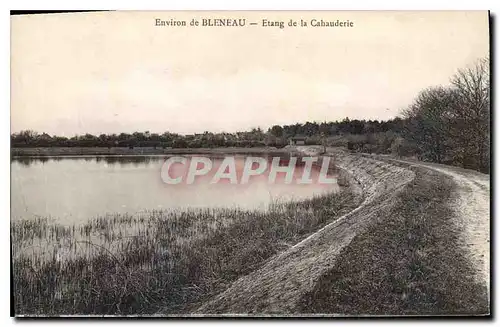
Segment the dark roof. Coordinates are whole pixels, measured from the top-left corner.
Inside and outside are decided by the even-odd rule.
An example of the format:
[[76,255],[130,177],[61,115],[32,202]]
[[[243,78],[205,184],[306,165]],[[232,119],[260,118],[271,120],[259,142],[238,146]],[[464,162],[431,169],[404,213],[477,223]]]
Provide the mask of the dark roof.
[[296,135],[298,136],[294,136],[289,139],[293,140],[305,140],[306,138],[306,136],[300,136]]

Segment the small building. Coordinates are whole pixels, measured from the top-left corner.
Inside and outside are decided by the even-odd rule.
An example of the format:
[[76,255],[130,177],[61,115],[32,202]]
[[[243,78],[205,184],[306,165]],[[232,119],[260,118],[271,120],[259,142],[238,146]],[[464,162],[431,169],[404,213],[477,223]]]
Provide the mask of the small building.
[[292,145],[305,145],[306,141],[306,137],[304,136],[296,136],[289,138],[289,144]]

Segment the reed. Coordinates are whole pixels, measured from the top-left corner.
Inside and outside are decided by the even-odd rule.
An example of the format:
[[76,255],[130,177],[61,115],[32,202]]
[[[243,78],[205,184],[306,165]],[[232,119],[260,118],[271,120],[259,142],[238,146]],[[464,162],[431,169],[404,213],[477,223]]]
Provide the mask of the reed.
[[225,289],[236,279],[260,267],[267,259],[291,246],[337,217],[353,209],[357,204],[358,198],[347,188],[338,193],[325,194],[298,202],[274,202],[264,211],[227,208],[151,211],[136,215],[117,214],[94,218],[81,225],[64,226],[45,218],[11,222],[13,261],[14,296],[16,313],[28,315],[33,314],[51,315],[70,314],[129,314],[144,315],[158,313],[186,313],[210,297]]

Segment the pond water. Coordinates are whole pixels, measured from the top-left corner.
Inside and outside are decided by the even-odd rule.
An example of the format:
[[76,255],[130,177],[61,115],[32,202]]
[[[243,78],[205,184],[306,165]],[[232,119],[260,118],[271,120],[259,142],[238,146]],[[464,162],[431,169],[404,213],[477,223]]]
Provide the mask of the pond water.
[[[194,184],[180,183],[175,185],[167,184],[162,177],[162,169],[167,156],[101,156],[91,157],[14,158],[11,162],[11,220],[47,217],[66,225],[84,222],[89,219],[108,214],[121,213],[134,214],[152,210],[197,208],[236,207],[265,210],[272,202],[304,199],[327,192],[333,192],[339,189],[338,184],[322,184],[314,182],[310,184],[283,183],[285,173],[279,173],[275,183],[269,184],[267,174],[251,177],[247,184],[233,184],[222,181],[211,185],[209,178],[213,177],[212,173],[202,176],[197,176]],[[246,159],[246,155],[235,156],[235,167],[240,173]],[[212,158],[214,172],[223,161],[223,157]],[[304,166],[296,166],[294,175],[300,177],[303,172]],[[312,175],[319,172],[320,167],[314,167]],[[180,171],[181,176],[186,171]]]

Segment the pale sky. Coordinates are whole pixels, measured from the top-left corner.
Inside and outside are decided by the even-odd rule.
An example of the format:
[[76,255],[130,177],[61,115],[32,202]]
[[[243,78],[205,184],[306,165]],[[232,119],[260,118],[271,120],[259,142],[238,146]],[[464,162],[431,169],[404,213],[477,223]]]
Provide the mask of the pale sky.
[[[311,121],[331,121],[345,118],[386,119],[394,117],[425,87],[447,83],[456,70],[489,54],[488,12],[319,12],[111,12],[13,16],[11,20],[11,132],[28,129],[60,135],[114,133],[139,131],[189,133],[247,130],[259,126],[266,129],[272,125]],[[310,23],[311,19],[330,21],[339,19],[354,21],[354,27],[262,27],[262,19],[287,21],[302,19]],[[247,18],[246,27],[189,27],[192,18]],[[155,18],[186,20],[187,27],[155,27]],[[258,22],[257,26],[250,26],[248,22]]]

